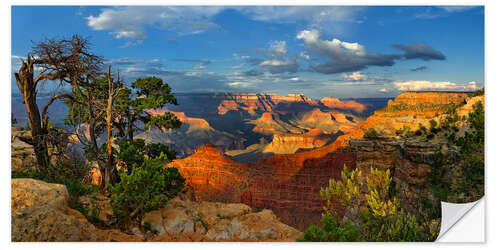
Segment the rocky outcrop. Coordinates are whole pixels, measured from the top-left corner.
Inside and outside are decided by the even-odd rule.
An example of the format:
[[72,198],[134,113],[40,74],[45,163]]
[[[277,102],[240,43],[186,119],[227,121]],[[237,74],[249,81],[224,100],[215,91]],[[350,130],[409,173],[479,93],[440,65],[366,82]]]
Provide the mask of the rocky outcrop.
[[429,127],[429,121],[432,119],[439,121],[439,117],[450,109],[457,106],[454,106],[466,102],[470,100],[468,93],[443,92],[405,92],[398,96],[394,101],[389,100],[387,106],[381,109],[376,111],[364,121],[360,122],[355,128],[350,130],[344,135],[338,137],[332,147],[348,146],[351,139],[358,139],[363,137],[365,131],[371,128],[373,128],[386,137],[396,137],[396,131],[406,127],[413,131],[418,130],[420,126]]
[[214,95],[215,98],[221,98],[220,103],[217,108],[219,114],[223,115],[230,111],[246,111],[251,114],[255,114],[256,111],[265,112],[269,112],[274,110],[281,105],[287,106],[291,103],[301,103],[305,104],[316,105],[317,103],[311,99],[303,95],[299,94],[289,94],[286,96],[279,96],[274,94],[262,93],[230,93],[222,95]]
[[261,117],[248,123],[256,125],[253,129],[254,132],[259,133],[266,135],[272,135],[278,133],[291,133],[296,134],[301,133],[305,130],[300,129],[282,121],[278,113],[264,112]]
[[210,144],[199,149],[190,157],[183,159],[175,160],[165,167],[176,167],[186,179],[187,186],[190,191],[187,196],[193,200],[202,201],[240,202],[255,208],[265,208],[270,209],[285,223],[301,230],[305,229],[312,223],[319,223],[324,202],[319,195],[320,188],[327,185],[329,179],[339,177],[344,164],[351,168],[355,166],[355,155],[347,151],[322,152],[319,154],[311,153],[312,151],[293,154],[282,154],[264,158],[257,162],[249,163],[239,163],[224,156]]
[[[408,105],[413,106],[420,104],[425,104],[446,105],[453,104],[453,103],[457,104],[462,102],[471,94],[463,92],[455,92],[433,91],[427,91],[417,92],[409,91],[401,94],[397,96],[393,103],[394,104],[399,104],[403,103]],[[390,106],[391,102],[387,105]]]
[[170,200],[168,205],[161,209],[149,213],[145,215],[142,221],[142,225],[153,232],[155,235],[148,240],[153,241],[295,241],[300,235],[299,231],[280,222],[274,214],[269,210],[263,210],[259,212],[253,212],[249,206],[242,204],[234,204],[183,201],[178,199]]
[[14,171],[19,170],[25,166],[31,166],[36,163],[36,160],[34,152],[33,146],[28,144],[20,139],[23,137],[27,138],[31,138],[31,132],[24,130],[21,128],[16,126],[12,126],[11,129],[11,170]]
[[284,154],[292,154],[296,152],[300,149],[311,149],[320,147],[326,144],[332,140],[329,136],[323,134],[319,134],[313,135],[314,132],[309,135],[307,134],[274,134],[272,141],[263,148],[263,153]]
[[344,110],[349,111],[353,111],[357,113],[362,113],[368,108],[362,104],[355,101],[351,100],[342,101],[336,98],[332,97],[326,97],[320,100],[320,102],[325,106],[332,109]]
[[12,230],[11,235],[12,241],[95,241],[99,240],[99,236],[95,227],[85,220],[81,220],[71,214],[79,213],[67,207],[67,202],[69,195],[65,186],[58,184],[52,184],[37,180],[29,179],[12,179],[12,185],[11,208],[12,213],[11,228]]
[[86,241],[140,241],[141,239],[133,235],[126,234],[118,230],[102,230],[97,228],[92,224],[78,211],[68,207],[69,194],[65,186],[60,184],[54,184],[32,179],[11,179],[11,237],[12,241],[52,241],[59,242],[63,241],[67,242]]
[[356,166],[365,174],[370,174],[370,168],[382,170],[384,171],[389,169],[395,184],[396,194],[396,198],[400,201],[402,208],[409,212],[416,213],[417,205],[420,198],[424,197],[431,200],[433,199],[432,189],[427,177],[434,159],[434,155],[440,150],[439,145],[423,141],[404,139],[354,139],[349,142],[352,150],[356,152]]
[[[236,136],[232,134],[214,129],[205,119],[189,117],[183,112],[173,112],[169,111],[178,117],[182,124],[179,129],[172,129],[165,131],[154,128],[137,135],[136,138],[143,139],[148,143],[163,143],[169,145],[172,149],[176,151],[178,157],[182,158],[192,154],[196,148],[206,144],[213,144],[223,151],[236,148],[244,148],[243,143],[245,139]],[[169,110],[150,110],[150,114],[163,114]]]

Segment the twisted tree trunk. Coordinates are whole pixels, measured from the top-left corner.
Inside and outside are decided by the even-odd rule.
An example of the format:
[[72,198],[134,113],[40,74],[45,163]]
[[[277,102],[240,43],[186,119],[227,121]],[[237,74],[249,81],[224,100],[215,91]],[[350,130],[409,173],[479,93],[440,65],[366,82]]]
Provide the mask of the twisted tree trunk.
[[36,98],[37,93],[36,90],[37,81],[34,80],[34,70],[32,57],[28,56],[26,61],[21,59],[22,65],[18,73],[15,73],[16,83],[23,97],[28,117],[31,124],[32,144],[35,153],[38,166],[42,169],[48,168],[50,163],[46,139],[47,133],[47,128],[42,126],[42,123],[39,109],[37,105]]

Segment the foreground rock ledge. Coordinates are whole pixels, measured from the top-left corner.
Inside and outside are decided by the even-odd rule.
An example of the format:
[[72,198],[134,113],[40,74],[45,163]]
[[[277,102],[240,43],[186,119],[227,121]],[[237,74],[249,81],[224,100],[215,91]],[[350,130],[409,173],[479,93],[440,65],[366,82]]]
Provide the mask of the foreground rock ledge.
[[11,226],[11,240],[15,242],[24,241],[145,241],[144,235],[151,235],[146,240],[151,241],[294,241],[301,235],[299,231],[280,222],[271,210],[263,210],[259,212],[252,212],[251,208],[243,204],[233,204],[202,202],[192,202],[175,199],[163,208],[146,214],[142,222],[151,232],[144,233],[136,231],[135,235],[130,235],[117,230],[101,230],[92,224],[79,212],[68,207],[69,193],[64,185],[47,183],[39,180],[29,179],[11,179],[11,206],[12,215]]

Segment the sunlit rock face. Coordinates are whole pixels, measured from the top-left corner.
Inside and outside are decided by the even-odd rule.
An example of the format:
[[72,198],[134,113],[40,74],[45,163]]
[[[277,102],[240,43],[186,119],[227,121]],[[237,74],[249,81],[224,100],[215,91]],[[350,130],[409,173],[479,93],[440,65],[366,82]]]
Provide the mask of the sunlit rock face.
[[[459,104],[467,102],[471,100],[468,93],[444,92],[406,92],[396,97],[394,101],[389,100],[386,107],[378,110],[372,115],[365,120],[361,122],[353,129],[341,136],[333,143],[333,147],[344,146],[348,146],[351,139],[363,138],[364,132],[369,129],[373,128],[386,137],[392,137],[396,136],[396,131],[408,126],[413,131],[417,130],[420,126],[429,127],[429,122],[433,119],[439,122],[439,117],[451,108],[455,108]],[[458,109],[459,114],[464,107],[468,107],[471,105],[466,105]]]
[[326,97],[322,99],[321,98],[320,103],[321,103],[327,107],[335,109],[344,110],[351,110],[360,113],[366,110],[368,108],[362,104],[359,103],[351,100],[343,101],[333,97]]
[[166,167],[177,167],[182,175],[186,177],[187,186],[190,191],[186,195],[189,199],[196,200],[231,202],[240,202],[255,208],[265,208],[270,209],[285,223],[301,230],[305,229],[312,223],[319,223],[324,202],[319,195],[320,188],[327,185],[329,179],[339,177],[344,164],[351,168],[355,167],[355,155],[347,151],[336,151],[317,154],[309,152],[303,152],[295,154],[282,154],[264,158],[255,163],[240,163],[225,157],[210,144],[199,149],[191,156],[187,158],[173,161]]
[[253,212],[251,207],[240,203],[196,202],[173,199],[164,208],[147,213],[142,220],[142,224],[149,224],[154,234],[149,240],[152,241],[294,241],[302,234],[297,230],[282,223],[270,210],[266,209],[257,212]]

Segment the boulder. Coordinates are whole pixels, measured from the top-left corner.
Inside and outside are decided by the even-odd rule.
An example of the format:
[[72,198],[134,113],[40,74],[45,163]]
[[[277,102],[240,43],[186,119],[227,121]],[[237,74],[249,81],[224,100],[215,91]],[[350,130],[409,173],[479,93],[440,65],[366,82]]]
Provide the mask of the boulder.
[[150,229],[155,235],[148,240],[154,241],[295,241],[300,235],[299,231],[291,227],[280,222],[271,210],[263,210],[255,214],[250,207],[244,204],[231,204],[212,202],[199,202],[183,201],[178,199],[174,199],[164,208],[147,213],[142,220],[143,225],[149,224]]
[[13,179],[11,182],[12,187],[11,206],[11,237],[12,241],[96,241],[100,240],[97,229],[90,223],[78,212],[67,208],[67,201],[69,195],[64,185],[47,183],[42,181],[30,179]]

